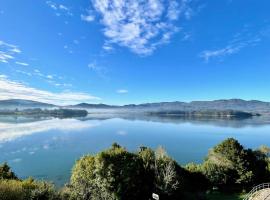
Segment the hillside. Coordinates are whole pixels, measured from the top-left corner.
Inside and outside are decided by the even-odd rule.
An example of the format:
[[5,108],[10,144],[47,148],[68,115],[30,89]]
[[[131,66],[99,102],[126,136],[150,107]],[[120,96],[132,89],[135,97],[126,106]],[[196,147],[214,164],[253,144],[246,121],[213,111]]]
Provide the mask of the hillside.
[[[111,105],[103,104],[97,104],[81,103],[76,105],[64,106],[64,108],[81,109],[85,109],[91,112],[139,112],[165,111],[203,111],[212,110],[223,111],[230,110],[247,112],[258,113],[263,114],[270,113],[270,102],[265,102],[261,101],[253,100],[248,101],[240,99],[229,99],[227,100],[201,101],[183,102],[178,101],[172,102],[145,103],[143,104],[132,104],[120,106]],[[17,99],[10,100],[0,100],[0,110],[7,109],[14,109],[45,108],[62,107],[60,106],[34,101]]]
[[121,106],[115,106],[103,104],[79,104],[72,107],[78,108],[93,109],[110,109],[124,111],[128,110],[137,111],[190,111],[213,110],[218,110],[222,111],[227,110],[235,110],[239,111],[259,113],[263,114],[266,113],[270,113],[270,102],[265,102],[254,100],[248,101],[240,99],[231,99],[227,100],[202,101],[183,102],[178,101],[174,102],[165,102],[153,103],[137,104],[132,104]]
[[17,99],[11,99],[7,100],[0,100],[0,110],[13,109],[11,110],[18,108],[16,109],[21,109],[38,108],[50,108],[57,107],[56,105],[44,103],[36,101],[29,100]]

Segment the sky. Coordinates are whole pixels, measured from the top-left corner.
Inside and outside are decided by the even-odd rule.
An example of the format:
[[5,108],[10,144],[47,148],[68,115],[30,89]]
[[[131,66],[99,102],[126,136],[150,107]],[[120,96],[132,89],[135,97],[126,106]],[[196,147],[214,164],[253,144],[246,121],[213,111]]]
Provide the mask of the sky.
[[81,102],[115,104],[119,105],[151,102],[209,100],[239,98],[249,100],[253,99],[266,101],[270,101],[270,0],[154,0],[75,0],[0,0],[0,100],[7,99],[27,99],[62,105],[75,104]]

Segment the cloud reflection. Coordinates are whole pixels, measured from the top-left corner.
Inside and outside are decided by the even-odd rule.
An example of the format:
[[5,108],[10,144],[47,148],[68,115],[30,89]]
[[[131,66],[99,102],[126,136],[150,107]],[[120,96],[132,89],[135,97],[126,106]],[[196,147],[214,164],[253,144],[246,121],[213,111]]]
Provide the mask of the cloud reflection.
[[23,136],[31,135],[35,133],[43,132],[52,130],[65,131],[77,131],[97,126],[98,124],[91,123],[74,119],[52,119],[48,120],[40,121],[25,123],[20,123],[16,124],[12,123],[4,123],[0,122],[0,143],[2,143],[14,140]]

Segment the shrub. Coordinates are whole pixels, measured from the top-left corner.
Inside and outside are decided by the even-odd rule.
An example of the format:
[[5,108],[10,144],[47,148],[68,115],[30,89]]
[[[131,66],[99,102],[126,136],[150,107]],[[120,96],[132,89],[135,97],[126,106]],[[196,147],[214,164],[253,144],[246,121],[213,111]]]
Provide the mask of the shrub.
[[15,180],[0,180],[0,195],[1,199],[8,200],[24,200],[25,198],[24,192],[21,181]]
[[60,200],[60,197],[57,191],[55,190],[53,185],[46,182],[41,182],[35,181],[32,179],[28,179],[23,181],[19,180],[0,180],[0,195],[1,199],[8,200]]

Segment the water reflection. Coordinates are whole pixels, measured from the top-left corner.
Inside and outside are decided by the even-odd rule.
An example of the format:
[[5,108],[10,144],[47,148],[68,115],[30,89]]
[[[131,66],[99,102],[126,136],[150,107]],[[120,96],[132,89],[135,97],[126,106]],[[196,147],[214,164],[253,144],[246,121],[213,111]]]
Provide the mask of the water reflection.
[[[124,114],[117,114],[119,115],[111,114],[91,114],[86,117],[74,119],[74,118],[65,119],[51,118],[42,118],[20,117],[10,116],[0,117],[0,143],[13,140],[20,137],[30,135],[35,133],[44,132],[51,130],[66,131],[72,131],[90,128],[98,125],[98,123],[89,123],[89,121],[94,121],[98,120],[100,121],[112,119],[117,118],[123,119],[131,121],[143,121],[150,122],[167,123],[178,124],[189,123],[195,125],[210,125],[220,127],[242,128],[250,126],[252,127],[268,125],[270,124],[270,117],[267,116],[255,117],[248,119],[241,119],[227,120],[223,119],[203,118],[186,118],[175,116],[132,115]],[[121,135],[125,135],[128,134],[124,131],[119,131],[118,134]]]
[[97,126],[97,124],[85,123],[82,121],[75,119],[59,119],[55,118],[49,119],[23,118],[10,117],[6,118],[0,118],[0,143],[1,143],[13,140],[18,138],[24,136],[30,135],[35,133],[44,132],[51,130],[66,131],[74,131],[94,127],[92,126]]
[[139,120],[149,122],[170,123],[177,124],[190,123],[194,125],[210,125],[220,127],[242,128],[245,127],[250,126],[252,127],[269,125],[270,123],[270,116],[255,116],[250,118],[244,119],[228,119],[216,118],[210,117],[212,118],[202,117],[190,117],[172,116],[166,115],[168,116],[148,115],[142,115],[136,114],[132,115],[128,114],[90,114],[86,117],[81,119],[84,120],[106,120],[110,119],[117,118],[133,121]]

